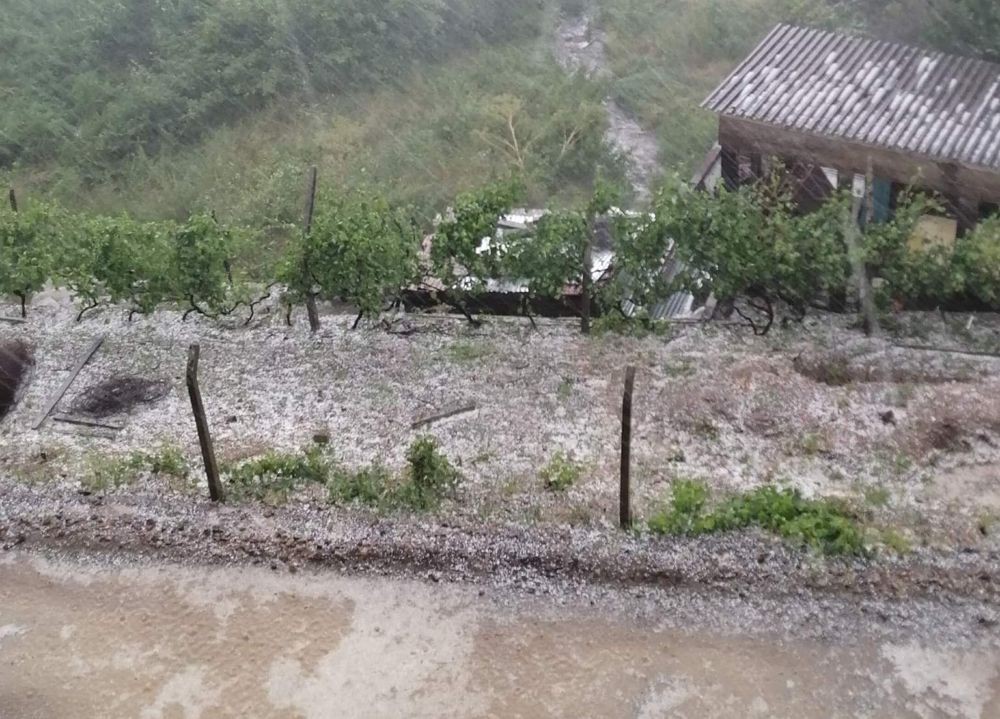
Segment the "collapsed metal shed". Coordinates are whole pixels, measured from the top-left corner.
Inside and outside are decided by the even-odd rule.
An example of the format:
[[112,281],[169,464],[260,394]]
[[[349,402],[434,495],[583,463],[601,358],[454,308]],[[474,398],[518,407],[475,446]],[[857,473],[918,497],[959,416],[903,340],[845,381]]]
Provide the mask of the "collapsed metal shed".
[[[523,308],[520,298],[527,297],[528,287],[524,278],[487,278],[483,293],[471,306],[478,311],[487,311],[502,314],[523,312]],[[689,319],[701,315],[694,295],[686,291],[678,291],[661,298],[647,307],[640,307],[628,300],[623,301],[620,310],[629,318],[643,311],[652,320]],[[518,208],[498,218],[497,227],[493,236],[483,238],[476,252],[486,253],[491,247],[502,246],[511,234],[531,235],[540,219],[547,214],[548,210]],[[606,217],[594,230],[591,264],[591,282],[597,287],[610,280],[616,274],[614,239]],[[536,303],[534,310],[537,314],[555,316],[578,314],[583,288],[575,283],[563,287],[561,301]],[[676,256],[672,245],[663,259],[662,272],[667,283],[673,282],[685,269]],[[440,279],[427,277],[421,282],[424,288],[439,293],[448,291]],[[625,215],[638,219],[642,214],[613,208],[609,215]],[[424,252],[428,253],[435,237],[431,235],[424,239]],[[471,287],[472,283],[468,280],[460,282],[460,286]]]

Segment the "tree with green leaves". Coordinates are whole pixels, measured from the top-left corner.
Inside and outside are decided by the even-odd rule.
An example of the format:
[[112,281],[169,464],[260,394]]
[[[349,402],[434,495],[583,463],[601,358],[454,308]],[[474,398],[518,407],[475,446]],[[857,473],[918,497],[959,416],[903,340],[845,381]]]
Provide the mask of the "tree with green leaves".
[[48,281],[53,278],[61,262],[69,258],[72,248],[66,241],[67,215],[58,207],[37,203],[32,203],[19,211],[0,209],[0,296],[11,295],[19,298],[22,318],[27,315],[27,303],[32,295],[42,290]]
[[934,44],[943,49],[1000,63],[1000,4],[993,0],[923,0],[928,12],[929,20],[925,31],[927,36]]
[[197,0],[99,0],[83,3],[72,0],[6,0],[0,31],[0,83],[4,100],[0,107],[0,166],[57,159],[64,164],[74,163],[93,178],[132,156],[155,156],[159,151],[200,140],[206,133],[283,99],[314,93],[329,95],[391,81],[419,62],[442,57],[480,42],[508,39],[536,24],[542,9],[535,0],[353,0],[247,0],[216,2]]
[[240,302],[233,300],[234,281],[231,264],[234,244],[234,232],[209,215],[199,214],[191,217],[172,233],[171,241],[172,245],[169,270],[170,294],[177,300],[188,305],[185,318],[193,312],[210,317],[230,314]]
[[[844,201],[836,198],[811,215],[799,216],[780,172],[770,182],[712,194],[696,191],[678,179],[668,182],[655,198],[652,216],[622,235],[616,255],[617,277],[612,286],[617,301],[627,300],[646,307],[680,289],[698,293],[708,287],[726,305],[744,297],[754,314],[735,309],[760,335],[768,332],[775,318],[775,302],[782,301],[799,320],[813,302],[843,288],[848,272],[848,257],[839,219]],[[684,270],[671,282],[662,269],[672,251]]]
[[564,211],[548,213],[542,216],[531,230],[516,233],[503,241],[499,270],[503,277],[523,288],[522,307],[529,317],[531,304],[538,299],[562,301],[568,285],[581,285],[584,271],[586,246],[590,236],[590,228],[587,217],[582,213]]
[[971,234],[960,240],[956,249],[956,261],[953,263],[964,282],[964,289],[971,295],[992,309],[1000,309],[1000,215],[995,215],[980,223]]
[[481,324],[468,311],[468,300],[484,293],[490,280],[503,276],[502,265],[503,244],[496,240],[498,220],[509,212],[520,190],[518,183],[508,182],[494,184],[459,197],[446,219],[439,224],[431,245],[429,274],[441,283],[442,299],[461,311],[473,325]]
[[106,301],[112,304],[123,304],[128,308],[130,318],[134,313],[149,314],[167,299],[170,288],[170,239],[175,231],[172,223],[142,223],[125,216],[113,217],[81,217],[75,220],[74,241],[79,245],[82,261],[61,269],[61,274],[76,297],[84,303],[77,318]]
[[399,301],[403,290],[418,281],[417,259],[420,241],[419,232],[403,211],[393,207],[382,197],[375,195],[339,196],[319,208],[309,233],[291,245],[282,265],[280,274],[288,289],[290,301],[303,301],[311,291],[328,301],[339,300],[353,304],[359,312],[355,328],[363,317],[377,318],[389,304]]
[[[912,242],[920,220],[924,215],[941,213],[943,208],[934,198],[923,194],[910,192],[901,196],[892,217],[884,222],[872,223],[865,228],[863,239],[863,260],[872,272],[885,281],[880,299],[921,304],[937,304],[962,294],[965,286],[964,278],[953,247],[941,245],[917,246]],[[959,240],[959,245],[964,244],[965,240]]]

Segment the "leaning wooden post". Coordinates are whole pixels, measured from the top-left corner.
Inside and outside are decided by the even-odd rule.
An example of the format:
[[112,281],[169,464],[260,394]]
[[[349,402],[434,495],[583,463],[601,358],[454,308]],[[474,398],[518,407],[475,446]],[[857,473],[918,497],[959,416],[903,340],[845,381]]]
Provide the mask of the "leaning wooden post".
[[189,347],[186,380],[198,432],[201,449],[206,472],[209,490],[212,501],[221,502],[224,498],[220,477],[201,394],[197,376],[200,353],[200,347],[197,343]]
[[[303,226],[303,237],[308,237],[311,232],[315,206],[315,200],[317,188],[318,172],[317,167],[313,166],[308,170]],[[311,287],[307,292],[306,303],[307,313],[311,331],[316,332],[321,328],[315,293],[314,295]]]
[[622,529],[630,529],[632,524],[630,477],[630,450],[632,423],[632,400],[636,370],[635,366],[629,366],[626,370],[622,409],[621,464],[620,471],[620,525]]
[[18,206],[16,193],[14,188],[12,186],[9,190],[8,198],[11,209],[14,213],[18,213]]

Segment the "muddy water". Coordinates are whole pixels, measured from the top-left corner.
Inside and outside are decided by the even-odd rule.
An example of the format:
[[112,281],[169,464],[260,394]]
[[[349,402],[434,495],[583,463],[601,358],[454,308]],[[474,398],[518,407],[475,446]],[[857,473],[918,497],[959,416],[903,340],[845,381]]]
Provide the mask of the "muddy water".
[[334,575],[276,574],[264,569],[187,569],[170,566],[109,568],[10,555],[0,561],[0,718],[122,717],[204,719],[220,717],[745,717],[913,716],[1000,717],[998,657],[988,652],[947,650],[918,642],[829,644],[669,630],[583,608],[555,607],[538,599],[498,601],[473,589],[396,581],[348,579]]
[[[608,127],[605,140],[628,161],[628,178],[636,193],[636,200],[641,204],[648,202],[651,196],[651,188],[660,171],[659,156],[659,143],[655,133],[645,129],[614,99],[608,98],[604,103],[608,118]],[[557,29],[555,52],[557,59],[563,67],[574,72],[579,71],[591,77],[606,76],[610,71],[606,55],[604,37],[589,15],[563,19]]]

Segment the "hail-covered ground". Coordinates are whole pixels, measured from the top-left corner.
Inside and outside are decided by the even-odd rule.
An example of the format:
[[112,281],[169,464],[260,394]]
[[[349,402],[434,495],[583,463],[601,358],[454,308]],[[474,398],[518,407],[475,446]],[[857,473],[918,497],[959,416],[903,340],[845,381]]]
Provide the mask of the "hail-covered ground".
[[[416,437],[431,434],[462,473],[462,484],[438,515],[486,523],[611,528],[617,522],[622,392],[626,366],[637,367],[633,421],[634,512],[642,520],[661,508],[675,479],[703,480],[718,496],[767,484],[794,486],[806,495],[843,498],[872,525],[894,533],[911,546],[996,549],[1000,539],[1000,359],[989,354],[1000,342],[998,317],[927,314],[897,317],[886,336],[867,340],[848,316],[818,316],[756,338],[747,328],[731,324],[676,325],[666,333],[639,338],[608,334],[584,337],[572,321],[540,320],[536,329],[525,319],[490,317],[479,329],[452,316],[408,316],[387,329],[367,326],[352,331],[353,316],[326,309],[322,330],[313,335],[300,315],[289,328],[275,309],[244,328],[242,318],[217,321],[166,311],[129,321],[120,308],[104,308],[77,322],[72,306],[54,303],[31,309],[26,325],[0,322],[0,341],[28,343],[35,358],[14,410],[0,422],[0,473],[7,482],[111,494],[145,490],[176,494],[201,492],[198,441],[184,378],[189,345],[201,345],[200,381],[217,454],[224,470],[271,451],[299,452],[328,436],[324,451],[350,471],[375,463],[403,472],[406,450]],[[48,420],[39,430],[32,427],[83,351],[100,335],[106,339],[53,412],[73,416],[80,395],[110,377],[155,380],[166,393],[162,398],[100,420],[118,431]],[[134,455],[181,452],[192,469],[189,482],[163,481],[140,464],[102,484],[98,475]],[[547,489],[541,475],[552,463],[573,465],[573,484],[561,492]],[[476,408],[414,429],[417,421],[471,406]],[[315,502],[319,494],[306,490],[290,502]],[[934,351],[914,346],[959,349],[969,353]]]

